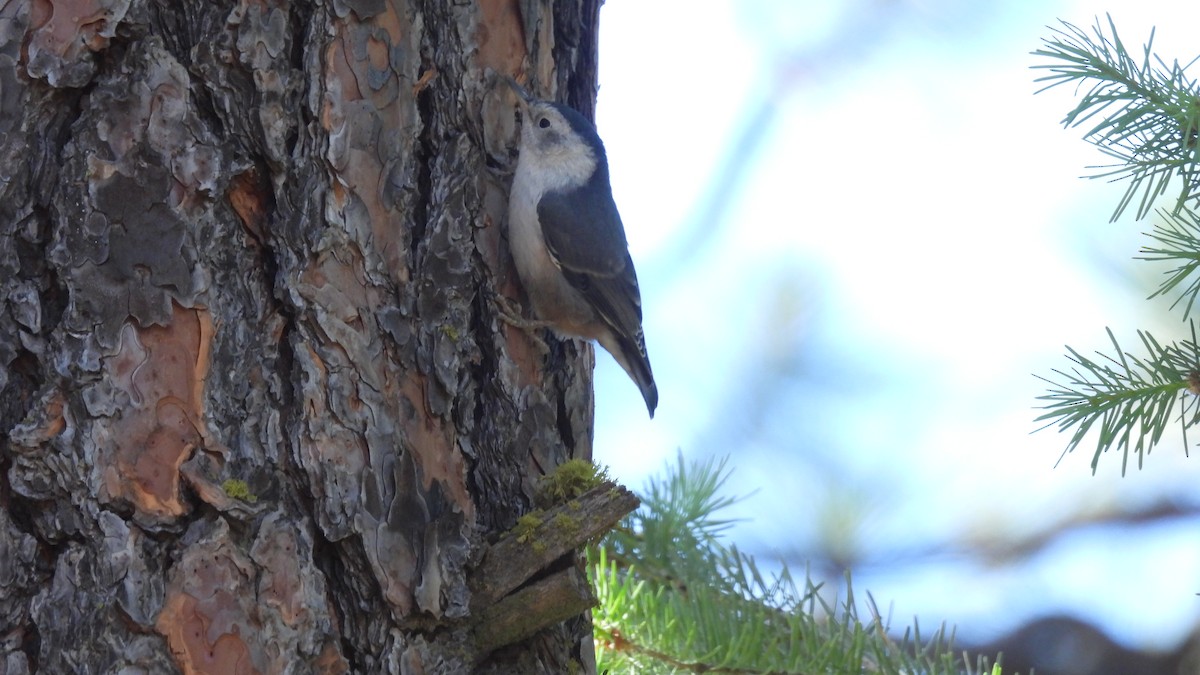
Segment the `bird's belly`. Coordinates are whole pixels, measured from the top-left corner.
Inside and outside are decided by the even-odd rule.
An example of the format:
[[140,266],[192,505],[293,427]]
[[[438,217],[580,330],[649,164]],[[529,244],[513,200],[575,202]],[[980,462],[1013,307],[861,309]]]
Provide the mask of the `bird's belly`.
[[509,224],[510,249],[517,272],[537,318],[552,323],[559,332],[580,337],[591,337],[583,327],[596,319],[594,313],[581,294],[568,283],[546,247],[537,219],[536,210],[515,199],[510,203]]

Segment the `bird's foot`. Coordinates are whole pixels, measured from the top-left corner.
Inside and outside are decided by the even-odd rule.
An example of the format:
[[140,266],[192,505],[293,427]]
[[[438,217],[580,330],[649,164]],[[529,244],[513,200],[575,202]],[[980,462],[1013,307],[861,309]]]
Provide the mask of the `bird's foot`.
[[501,294],[497,293],[493,295],[493,303],[497,309],[497,316],[504,322],[523,331],[542,355],[549,353],[549,348],[545,341],[535,332],[550,326],[548,322],[537,320],[525,319],[522,315],[521,307],[516,301],[512,300]]

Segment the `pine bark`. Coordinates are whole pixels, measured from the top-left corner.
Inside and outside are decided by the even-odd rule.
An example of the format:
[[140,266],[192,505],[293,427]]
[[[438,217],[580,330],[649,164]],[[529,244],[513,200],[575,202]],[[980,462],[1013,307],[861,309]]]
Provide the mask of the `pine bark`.
[[[511,75],[591,116],[595,94],[598,0],[358,0],[304,1],[0,0],[0,674],[117,672],[554,673],[592,669],[587,613],[530,632],[493,630],[479,621],[504,612],[472,604],[485,551],[532,506],[537,479],[568,458],[590,458],[592,432],[591,347],[550,338],[547,354],[526,333],[498,320],[494,297],[521,300],[503,229],[512,160],[514,109],[495,77]],[[521,588],[570,593],[580,582],[568,555]]]

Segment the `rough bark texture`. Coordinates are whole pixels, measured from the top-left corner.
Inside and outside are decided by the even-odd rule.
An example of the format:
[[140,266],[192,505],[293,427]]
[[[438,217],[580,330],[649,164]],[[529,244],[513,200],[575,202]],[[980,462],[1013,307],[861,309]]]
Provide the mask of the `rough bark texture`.
[[[552,340],[546,355],[523,332],[496,320],[495,294],[521,300],[503,231],[515,115],[492,72],[529,81],[535,93],[593,112],[598,0],[340,0],[305,2],[282,0],[0,0],[0,674],[121,671],[216,673],[295,672],[564,672],[589,667],[591,637],[585,614],[543,629],[515,645],[480,644],[468,575],[494,541],[530,508],[536,479],[570,457],[590,457],[592,432],[591,347]],[[560,563],[522,588],[574,588],[580,579]]]

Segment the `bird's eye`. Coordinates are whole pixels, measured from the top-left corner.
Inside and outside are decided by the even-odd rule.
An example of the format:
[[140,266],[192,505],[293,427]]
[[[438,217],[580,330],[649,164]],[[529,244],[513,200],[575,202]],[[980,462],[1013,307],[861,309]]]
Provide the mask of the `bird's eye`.
[[548,118],[542,117],[538,123],[540,128],[550,128],[551,124]]

